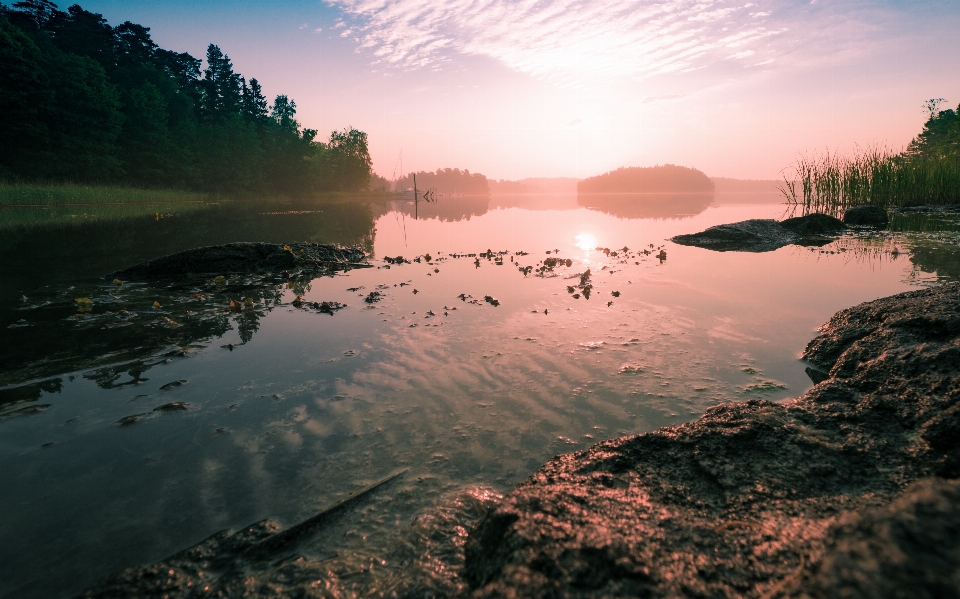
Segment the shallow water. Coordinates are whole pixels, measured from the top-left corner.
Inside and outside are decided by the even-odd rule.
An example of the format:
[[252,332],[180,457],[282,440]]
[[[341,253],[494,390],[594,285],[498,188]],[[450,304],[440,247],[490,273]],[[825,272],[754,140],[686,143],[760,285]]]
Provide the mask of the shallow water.
[[[781,218],[786,207],[751,196],[657,200],[646,213],[636,200],[530,197],[442,198],[436,203],[226,204],[178,215],[16,229],[0,242],[0,386],[0,596],[63,597],[125,567],[160,559],[225,528],[237,528],[268,516],[292,525],[386,475],[408,468],[400,483],[314,546],[315,555],[373,555],[406,534],[416,513],[473,494],[506,492],[554,455],[587,447],[595,441],[691,420],[715,403],[759,397],[775,400],[798,396],[812,385],[798,356],[819,325],[841,308],[960,275],[956,226],[905,221],[885,235],[849,235],[821,248],[788,247],[764,254],[717,252],[671,244],[667,237],[748,218]],[[205,244],[258,241],[361,244],[371,255],[372,268],[288,282],[239,277],[177,285],[114,284],[100,276],[145,259]],[[348,306],[332,315],[292,304],[299,294],[305,302],[337,301]],[[593,289],[588,300],[568,291],[588,268]],[[222,309],[228,300],[253,297],[254,308],[237,313]],[[538,274],[539,263],[553,255],[572,262]],[[186,411],[153,411],[170,401],[189,404]],[[78,312],[78,297],[91,297],[92,309]],[[373,290],[383,294],[375,303],[363,301]]]

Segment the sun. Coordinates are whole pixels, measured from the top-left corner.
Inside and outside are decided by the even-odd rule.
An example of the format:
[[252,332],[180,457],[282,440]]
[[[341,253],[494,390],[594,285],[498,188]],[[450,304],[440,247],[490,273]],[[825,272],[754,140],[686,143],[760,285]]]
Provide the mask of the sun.
[[597,246],[597,242],[595,236],[590,233],[581,233],[575,236],[576,241],[575,246],[584,251],[589,251],[595,249]]

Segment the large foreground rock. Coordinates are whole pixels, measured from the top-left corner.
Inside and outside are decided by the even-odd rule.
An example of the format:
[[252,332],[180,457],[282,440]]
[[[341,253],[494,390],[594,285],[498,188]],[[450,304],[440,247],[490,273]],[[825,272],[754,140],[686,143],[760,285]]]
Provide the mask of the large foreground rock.
[[698,233],[674,236],[671,241],[683,245],[695,246],[718,251],[739,251],[762,252],[770,251],[799,241],[799,236],[780,225],[777,221],[770,219],[753,219],[739,222],[714,226]]
[[756,219],[714,226],[698,233],[674,236],[671,241],[683,245],[694,246],[717,251],[734,251],[767,252],[792,244],[821,245],[830,241],[827,236],[842,233],[847,227],[840,220],[825,214],[811,214],[788,219],[780,222],[770,219]]
[[829,377],[800,398],[781,403],[754,401],[716,406],[695,422],[646,434],[607,441],[579,453],[557,456],[518,488],[471,532],[466,548],[465,577],[475,597],[960,597],[960,489],[953,479],[960,475],[960,286],[953,284],[873,301],[838,313],[807,347],[804,357],[829,373]]
[[847,227],[841,220],[826,214],[815,213],[803,216],[790,218],[779,222],[781,226],[801,236],[828,235],[833,235],[841,233],[845,231]]
[[310,243],[295,243],[287,245],[252,242],[241,242],[191,249],[143,262],[115,273],[111,276],[127,278],[177,277],[192,274],[213,274],[278,272],[298,268],[313,270],[359,266],[366,256],[360,248]]
[[888,216],[886,210],[875,206],[866,205],[854,207],[849,209],[844,213],[843,222],[848,225],[865,226],[880,228],[886,227],[888,223]]

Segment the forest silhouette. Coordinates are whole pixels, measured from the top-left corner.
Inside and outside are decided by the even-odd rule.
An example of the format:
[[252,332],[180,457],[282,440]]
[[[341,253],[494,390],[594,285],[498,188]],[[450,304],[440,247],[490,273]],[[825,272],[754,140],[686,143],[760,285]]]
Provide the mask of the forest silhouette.
[[299,194],[326,191],[354,191],[365,189],[372,173],[366,133],[351,128],[333,132],[325,143],[317,140],[317,130],[302,128],[296,119],[296,102],[282,94],[269,103],[257,79],[245,80],[218,46],[209,44],[204,62],[190,55],[160,48],[150,37],[150,28],[128,22],[112,27],[102,16],[74,5],[63,12],[50,0],[27,0],[0,6],[0,70],[5,76],[0,101],[0,178],[9,179],[110,183],[234,193],[238,192]]
[[577,193],[713,193],[714,185],[710,178],[697,169],[667,164],[662,166],[648,167],[623,167],[597,176],[584,179],[577,184]]
[[455,168],[438,168],[435,172],[423,171],[418,171],[414,173],[409,173],[399,179],[395,185],[398,190],[412,189],[414,185],[414,177],[416,177],[416,186],[419,191],[431,190],[441,194],[460,195],[489,195],[490,191],[487,178],[481,174]]

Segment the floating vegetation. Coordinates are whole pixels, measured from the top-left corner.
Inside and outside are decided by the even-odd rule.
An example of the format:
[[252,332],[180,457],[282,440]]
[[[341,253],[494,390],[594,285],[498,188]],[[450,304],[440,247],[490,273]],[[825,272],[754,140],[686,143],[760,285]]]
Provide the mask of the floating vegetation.
[[785,384],[775,381],[765,380],[747,386],[744,390],[745,393],[766,393],[784,390],[788,388]]
[[861,205],[873,205],[885,208],[913,205],[933,205],[954,204],[960,202],[960,161],[917,157],[895,154],[886,149],[874,148],[856,152],[850,156],[841,156],[827,152],[822,155],[803,155],[798,158],[791,172],[785,175],[780,190],[789,203],[801,205],[805,212],[818,212],[838,214],[848,208]]

